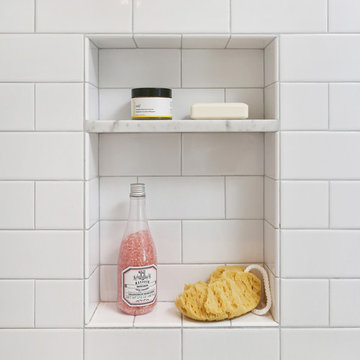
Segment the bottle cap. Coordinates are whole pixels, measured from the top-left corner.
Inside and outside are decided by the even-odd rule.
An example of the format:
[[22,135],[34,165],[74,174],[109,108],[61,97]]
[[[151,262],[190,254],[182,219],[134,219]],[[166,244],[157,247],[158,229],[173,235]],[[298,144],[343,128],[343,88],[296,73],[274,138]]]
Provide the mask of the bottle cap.
[[144,197],[145,195],[145,184],[143,183],[132,183],[134,184],[130,184],[130,196],[133,197]]

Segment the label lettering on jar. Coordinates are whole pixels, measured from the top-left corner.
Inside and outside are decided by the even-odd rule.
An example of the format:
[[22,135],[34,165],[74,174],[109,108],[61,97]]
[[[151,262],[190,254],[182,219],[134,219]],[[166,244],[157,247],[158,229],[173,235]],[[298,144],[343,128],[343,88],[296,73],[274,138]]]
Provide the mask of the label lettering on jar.
[[153,304],[155,302],[157,295],[157,265],[148,265],[150,266],[138,267],[128,267],[122,271],[122,298],[128,305],[133,307]]
[[147,98],[136,98],[132,99],[132,118],[155,117],[171,117],[172,115],[171,106],[172,108],[172,98],[161,98],[153,97]]

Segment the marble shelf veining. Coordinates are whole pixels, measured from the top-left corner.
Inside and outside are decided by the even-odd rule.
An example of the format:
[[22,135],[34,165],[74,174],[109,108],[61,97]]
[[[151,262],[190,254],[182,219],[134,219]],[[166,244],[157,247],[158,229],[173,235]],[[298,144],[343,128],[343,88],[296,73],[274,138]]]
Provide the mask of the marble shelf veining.
[[256,120],[98,120],[86,121],[86,131],[90,133],[137,133],[160,132],[181,132],[183,133],[192,132],[274,132],[278,130],[279,126],[278,120],[270,119],[258,119]]

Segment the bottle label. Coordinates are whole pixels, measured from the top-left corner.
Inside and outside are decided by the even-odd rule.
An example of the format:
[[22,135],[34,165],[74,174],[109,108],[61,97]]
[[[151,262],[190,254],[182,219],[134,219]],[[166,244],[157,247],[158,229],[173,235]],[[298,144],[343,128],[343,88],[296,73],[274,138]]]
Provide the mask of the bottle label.
[[153,304],[156,300],[157,294],[157,265],[149,265],[142,267],[128,267],[122,271],[122,298],[126,304],[133,307]]
[[172,115],[172,98],[151,97],[149,98],[143,97],[141,98],[132,98],[132,118],[139,119],[143,118],[164,117],[171,119]]

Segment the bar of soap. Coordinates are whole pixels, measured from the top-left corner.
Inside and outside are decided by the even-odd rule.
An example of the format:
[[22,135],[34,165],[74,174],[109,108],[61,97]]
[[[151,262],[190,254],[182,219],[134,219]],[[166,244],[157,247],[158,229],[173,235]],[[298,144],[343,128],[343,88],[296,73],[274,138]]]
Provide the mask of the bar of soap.
[[195,120],[218,119],[248,119],[248,105],[244,103],[196,103],[191,106],[191,112],[190,117]]

